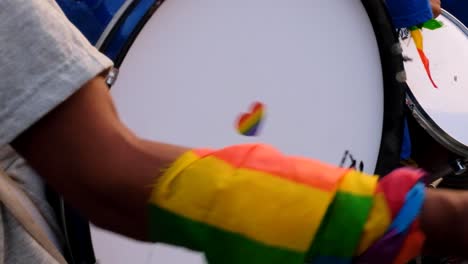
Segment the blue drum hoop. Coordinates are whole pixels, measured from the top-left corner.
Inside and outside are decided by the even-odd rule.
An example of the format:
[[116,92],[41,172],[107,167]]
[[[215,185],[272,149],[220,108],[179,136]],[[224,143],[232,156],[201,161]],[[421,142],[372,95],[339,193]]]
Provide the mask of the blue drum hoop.
[[104,54],[114,61],[116,67],[119,67],[123,60],[134,39],[136,38],[148,20],[152,15],[165,0],[127,0],[122,6],[117,15],[107,27],[95,46]]

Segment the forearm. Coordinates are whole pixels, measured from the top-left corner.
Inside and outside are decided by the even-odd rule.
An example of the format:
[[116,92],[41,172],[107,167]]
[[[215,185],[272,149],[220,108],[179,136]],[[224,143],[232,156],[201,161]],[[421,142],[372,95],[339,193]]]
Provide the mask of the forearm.
[[[225,245],[200,222],[211,217],[220,225],[233,232],[235,238],[240,234],[252,235],[253,241],[263,241],[269,245],[271,238],[282,253],[281,245],[292,250],[294,256],[300,258],[309,251],[308,246],[316,231],[322,233],[325,240],[328,236],[328,230],[320,231],[320,223],[338,188],[348,188],[340,180],[345,170],[322,164],[313,160],[286,156],[276,151],[260,146],[257,153],[243,147],[217,151],[212,158],[208,157],[197,161],[197,166],[186,166],[175,175],[168,175],[168,169],[188,148],[148,141],[138,137],[121,123],[114,108],[108,90],[101,76],[86,85],[76,94],[16,139],[13,145],[42,177],[69,201],[95,223],[103,227],[137,239],[169,242],[205,251],[208,244],[215,246]],[[453,249],[462,254],[466,240],[462,214],[466,198],[448,193],[428,191],[427,200],[421,215],[422,227],[427,235],[427,248],[434,251],[436,247],[444,252]],[[172,210],[183,215],[185,209],[189,209],[192,220],[189,228],[153,215],[147,209],[154,205],[157,209]],[[363,216],[372,215],[371,208],[364,210],[353,210],[340,217],[341,211],[336,211],[335,219],[347,219],[351,217],[360,223],[364,231],[382,235],[385,229],[367,231],[368,225],[362,226]],[[373,187],[363,174],[352,186],[366,192],[366,196],[372,200]],[[216,253],[231,250],[234,256],[249,258],[249,256],[236,253],[236,238],[231,246],[227,244]],[[386,194],[400,193],[399,202],[403,203],[405,199],[397,183]],[[172,227],[175,233],[162,237],[166,231],[165,226]],[[255,247],[247,241],[244,250],[251,252]],[[345,198],[343,208],[355,208],[359,203],[348,205]],[[344,233],[353,231],[346,225],[343,233],[337,233],[349,239]],[[345,250],[350,258],[354,253],[352,247]],[[448,219],[436,218],[437,214],[445,214]],[[361,245],[353,232],[353,243]],[[257,213],[257,217],[248,217],[247,212]],[[216,159],[217,154],[229,155]],[[383,186],[388,176],[378,184]],[[192,230],[193,223],[199,227]],[[392,220],[385,216],[386,222]],[[332,250],[341,250],[332,246]]]
[[[83,189],[63,192],[65,198],[69,198],[70,202],[75,205],[85,213],[93,223],[106,229],[137,239],[147,241],[148,229],[147,205],[154,183],[161,174],[163,170],[170,166],[186,149],[182,147],[144,140],[136,138],[123,147],[121,153],[109,153],[105,159],[113,162],[100,168],[93,166],[87,169],[83,167],[76,177],[85,174],[101,181],[89,186],[83,186]],[[89,198],[83,202],[80,198],[82,193],[90,194]]]
[[[180,156],[189,149],[188,148],[151,141],[141,139],[137,139],[127,151],[116,166],[109,170],[109,175],[113,176],[108,184],[112,186],[111,190],[96,190],[96,194],[103,193],[107,193],[107,198],[103,198],[104,206],[94,207],[93,205],[92,209],[98,209],[95,213],[89,214],[94,222],[107,229],[141,240],[148,241],[149,237],[147,208],[149,198],[158,177]],[[100,208],[105,208],[105,206],[110,207],[113,211],[113,218],[99,212]],[[108,221],[111,219],[118,219],[118,221]],[[99,186],[104,186],[107,184],[99,184]]]

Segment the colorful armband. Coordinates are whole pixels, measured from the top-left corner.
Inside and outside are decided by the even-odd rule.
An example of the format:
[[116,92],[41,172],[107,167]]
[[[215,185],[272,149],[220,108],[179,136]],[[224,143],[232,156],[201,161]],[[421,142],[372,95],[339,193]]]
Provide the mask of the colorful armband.
[[397,237],[404,242],[390,244],[398,250],[386,255],[393,260],[404,257],[401,252],[416,247],[414,241],[409,239],[417,228],[414,223],[418,212],[416,202],[408,203],[405,199],[414,201],[413,195],[408,196],[420,180],[420,173],[407,172],[413,177],[407,180],[400,180],[398,186],[392,185],[395,180],[378,182],[378,178],[352,170],[334,167],[309,159],[285,156],[274,149],[264,145],[239,145],[217,151],[205,150],[193,150],[180,157],[156,182],[149,202],[150,236],[153,241],[172,244],[203,252],[209,264],[259,264],[350,263],[362,254],[362,260],[371,258],[376,254],[382,254],[382,247],[374,248],[387,236]]

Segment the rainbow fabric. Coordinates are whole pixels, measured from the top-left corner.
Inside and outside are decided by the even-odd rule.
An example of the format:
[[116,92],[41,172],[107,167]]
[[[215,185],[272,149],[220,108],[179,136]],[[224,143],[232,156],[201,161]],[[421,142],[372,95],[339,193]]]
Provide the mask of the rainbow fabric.
[[407,29],[409,30],[415,45],[424,67],[429,78],[434,88],[438,88],[438,87],[433,80],[430,68],[430,64],[429,60],[425,54],[424,50],[422,30],[423,28],[431,30],[435,30],[443,27],[443,23],[442,22],[435,19],[431,19],[422,24],[418,26],[413,26]]
[[[421,178],[421,173],[412,171],[396,172],[380,184],[377,176],[371,176],[352,170],[334,167],[309,159],[285,156],[269,146],[250,144],[230,147],[218,151],[204,150],[193,150],[180,157],[156,182],[149,202],[150,236],[152,240],[180,246],[204,252],[209,264],[266,264],[341,263],[350,263],[362,255],[362,261],[369,261],[380,255],[385,256],[386,260],[377,263],[402,263],[417,254],[422,242],[414,220],[418,213],[417,203],[407,201],[407,196]],[[388,250],[387,241],[397,250]],[[414,196],[411,200],[420,201],[421,195]],[[399,218],[409,220],[398,223]],[[401,211],[411,213],[402,216]],[[388,241],[393,239],[398,236],[398,241]]]
[[411,35],[416,47],[421,60],[428,76],[434,88],[438,88],[432,77],[432,75],[430,69],[430,64],[429,60],[425,54],[423,46],[423,38],[422,34],[421,29],[417,28],[412,28],[410,31]]

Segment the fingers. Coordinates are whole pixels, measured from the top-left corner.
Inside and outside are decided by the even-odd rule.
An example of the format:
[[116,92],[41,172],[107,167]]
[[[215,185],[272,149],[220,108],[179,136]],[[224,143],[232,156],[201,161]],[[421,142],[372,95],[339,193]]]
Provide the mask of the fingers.
[[430,0],[431,5],[434,17],[434,18],[438,17],[441,13],[441,1],[439,0]]

